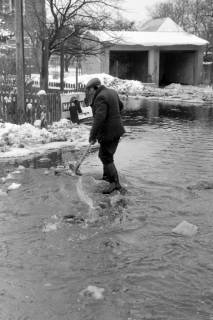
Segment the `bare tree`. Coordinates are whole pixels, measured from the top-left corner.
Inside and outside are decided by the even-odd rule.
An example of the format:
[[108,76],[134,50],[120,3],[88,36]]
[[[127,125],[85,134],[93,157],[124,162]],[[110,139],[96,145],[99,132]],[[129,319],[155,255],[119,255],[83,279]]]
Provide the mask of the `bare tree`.
[[36,37],[32,28],[28,28],[28,32],[33,44],[34,44],[35,48],[39,46],[41,47],[44,39],[44,34],[47,34],[48,38],[48,55],[49,59],[53,54],[60,54],[63,45],[63,54],[70,59],[74,57],[79,57],[97,54],[98,50],[100,50],[100,46],[95,45],[91,43],[90,47],[82,45],[83,39],[87,40],[87,33],[88,29],[99,30],[109,29],[112,24],[113,18],[112,18],[112,13],[119,9],[119,4],[120,0],[51,0],[46,0],[47,8],[47,19],[45,22],[39,11],[35,4],[35,16],[37,20],[38,31]]
[[150,13],[153,18],[160,18],[169,17],[182,27],[186,31],[191,32],[199,36],[203,37],[211,43],[207,48],[206,52],[213,49],[213,0],[168,0],[169,1],[157,3],[154,9],[149,9]]

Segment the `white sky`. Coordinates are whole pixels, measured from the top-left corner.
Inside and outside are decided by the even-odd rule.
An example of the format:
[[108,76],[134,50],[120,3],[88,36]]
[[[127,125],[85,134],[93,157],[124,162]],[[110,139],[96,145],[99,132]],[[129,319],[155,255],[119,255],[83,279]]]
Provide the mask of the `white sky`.
[[162,0],[123,0],[123,8],[127,11],[122,13],[124,16],[130,20],[135,20],[138,22],[146,20],[149,18],[150,18],[148,12],[146,8],[149,7],[151,7],[157,3],[162,2]]

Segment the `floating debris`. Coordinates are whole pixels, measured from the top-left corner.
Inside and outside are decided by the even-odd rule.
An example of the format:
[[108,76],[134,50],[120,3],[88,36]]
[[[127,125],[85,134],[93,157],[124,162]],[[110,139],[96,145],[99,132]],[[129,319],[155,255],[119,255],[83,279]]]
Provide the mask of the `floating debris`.
[[177,227],[172,230],[172,232],[180,235],[187,236],[192,236],[196,234],[198,230],[198,227],[197,226],[190,223],[186,221],[182,221]]
[[78,224],[86,222],[84,221],[86,220],[82,217],[79,217],[72,214],[68,215],[67,215],[63,217],[63,220],[68,223],[73,224]]
[[55,222],[57,223],[48,223],[43,227],[42,232],[46,232],[45,233],[53,231],[57,231],[57,230],[59,226],[59,222]]
[[188,188],[186,189],[193,190],[204,190],[213,189],[213,182],[211,181],[212,182],[206,181],[200,181],[194,185],[186,187]]
[[103,292],[104,294],[105,289],[103,288],[99,288],[95,286],[90,285],[85,289],[80,292],[81,297],[82,296],[86,296],[94,298],[95,300],[99,300],[104,299]]

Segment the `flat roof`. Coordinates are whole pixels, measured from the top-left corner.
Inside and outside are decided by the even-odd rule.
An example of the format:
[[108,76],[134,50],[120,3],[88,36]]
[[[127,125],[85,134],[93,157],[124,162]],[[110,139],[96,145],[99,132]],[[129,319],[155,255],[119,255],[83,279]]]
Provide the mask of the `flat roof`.
[[173,46],[182,45],[205,46],[209,42],[192,34],[185,32],[154,32],[132,31],[89,31],[91,35],[98,39],[99,41],[104,42],[112,43],[112,45],[116,45],[139,46],[148,46],[146,47],[155,46]]

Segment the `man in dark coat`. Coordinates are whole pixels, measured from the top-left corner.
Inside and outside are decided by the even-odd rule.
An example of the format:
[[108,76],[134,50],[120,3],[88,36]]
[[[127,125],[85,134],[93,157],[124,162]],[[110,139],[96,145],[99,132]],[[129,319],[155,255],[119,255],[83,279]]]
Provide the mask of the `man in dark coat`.
[[103,179],[108,181],[110,184],[109,188],[102,193],[108,194],[116,190],[122,191],[122,188],[120,184],[117,170],[114,164],[114,155],[116,151],[120,138],[125,132],[123,125],[122,126],[121,114],[120,114],[123,108],[123,104],[120,100],[118,95],[116,91],[112,89],[107,88],[103,86],[98,78],[94,78],[89,81],[85,89],[89,92],[89,95],[93,95],[93,99],[91,105],[93,113],[93,124],[91,129],[90,134],[89,142],[93,144],[98,140],[100,144],[99,153],[99,157],[103,165]]

